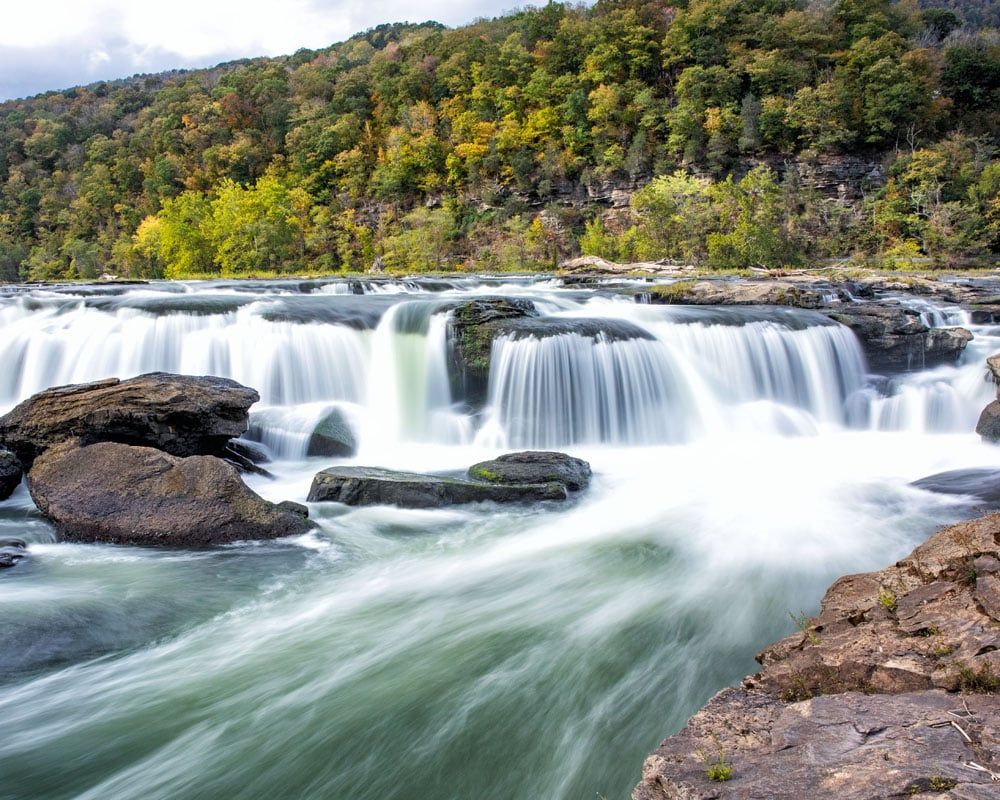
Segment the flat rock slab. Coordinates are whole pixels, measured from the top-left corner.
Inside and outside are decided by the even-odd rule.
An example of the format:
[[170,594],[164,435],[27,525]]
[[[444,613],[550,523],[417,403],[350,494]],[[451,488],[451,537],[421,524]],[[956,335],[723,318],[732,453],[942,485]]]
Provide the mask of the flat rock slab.
[[[786,705],[767,695],[739,689],[727,689],[715,696],[678,734],[669,738],[645,762],[642,782],[634,789],[633,800],[787,799],[832,798],[839,800],[869,800],[923,796],[986,800],[996,798],[1000,791],[987,775],[964,765],[969,761],[986,765],[999,754],[1000,697],[984,694],[958,698],[939,689],[888,696],[848,693],[821,697]],[[719,759],[720,751],[726,765],[733,771],[726,782],[708,780],[706,763]],[[953,719],[974,740],[970,744],[950,723]]]
[[584,489],[589,483],[592,473],[590,465],[586,461],[557,452],[536,451],[526,451],[506,454],[494,459],[478,463],[469,468],[468,472],[470,479],[501,484],[532,484],[554,482],[562,483],[569,491],[578,491]]
[[222,455],[229,440],[244,433],[248,426],[248,409],[260,398],[256,391],[228,379],[205,376],[188,376],[163,373],[151,373],[127,380],[110,379],[93,383],[53,388],[34,395],[0,418],[0,444],[16,454],[27,470],[44,450],[66,441],[77,440],[84,445],[104,441],[153,447],[178,456],[203,455]]
[[28,487],[39,510],[54,523],[62,538],[76,541],[183,547],[202,547],[249,539],[268,539],[304,533],[314,527],[305,517],[264,500],[243,483],[235,467],[213,456],[176,457],[152,448],[104,442],[80,448],[68,442],[48,450],[36,460],[28,476]]
[[394,505],[406,508],[435,508],[451,505],[485,501],[501,503],[567,499],[565,485],[557,482],[534,484],[499,484],[368,467],[344,466],[323,470],[314,477],[308,497],[309,502],[339,502],[354,506],[373,505]]

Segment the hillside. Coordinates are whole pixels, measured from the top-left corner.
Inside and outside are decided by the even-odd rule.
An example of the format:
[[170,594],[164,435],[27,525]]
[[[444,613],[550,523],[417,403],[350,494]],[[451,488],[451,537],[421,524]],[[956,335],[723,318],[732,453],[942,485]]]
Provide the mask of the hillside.
[[620,259],[676,259],[715,267],[774,266],[845,255],[876,264],[990,265],[1000,253],[1000,38],[996,2],[917,4],[911,0],[692,0],[680,3],[602,0],[591,8],[555,4],[449,30],[436,23],[384,25],[323,50],[103,83],[0,104],[0,280],[51,279],[112,274],[135,277],[344,270],[544,267],[579,251]]

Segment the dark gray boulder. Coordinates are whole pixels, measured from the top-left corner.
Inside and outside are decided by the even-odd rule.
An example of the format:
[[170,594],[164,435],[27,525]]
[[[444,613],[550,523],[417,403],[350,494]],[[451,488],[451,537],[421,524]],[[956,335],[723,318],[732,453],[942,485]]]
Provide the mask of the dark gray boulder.
[[83,445],[104,441],[153,447],[178,456],[205,455],[223,455],[229,441],[248,430],[248,408],[260,398],[256,391],[229,379],[151,373],[127,380],[110,379],[93,383],[53,388],[34,395],[0,419],[0,443],[17,455],[27,470],[44,450],[66,441],[77,440]]
[[309,510],[306,505],[292,501],[286,500],[276,504],[277,508],[299,516],[308,519],[309,515]]
[[37,458],[28,475],[28,487],[39,510],[54,523],[61,536],[69,540],[183,547],[201,547],[248,539],[267,539],[304,533],[313,527],[308,520],[261,498],[242,482],[235,467],[214,456],[177,457],[152,448],[105,442],[82,447],[68,442],[50,448]]
[[21,463],[17,456],[9,451],[5,450],[0,450],[0,501],[7,500],[21,482],[23,471]]
[[375,505],[394,505],[407,508],[434,508],[457,504],[487,501],[501,503],[547,500],[563,500],[567,497],[565,485],[557,482],[534,484],[495,484],[441,476],[411,473],[372,467],[344,466],[323,470],[314,477],[308,497],[309,502],[339,502],[354,506]]
[[562,484],[570,491],[578,491],[585,488],[589,483],[592,473],[590,466],[586,461],[558,452],[534,451],[527,451],[506,454],[494,459],[478,463],[469,468],[468,473],[470,478],[474,480],[500,484],[529,484],[554,482]]
[[1000,401],[994,400],[985,407],[982,411],[976,427],[976,432],[986,441],[994,443],[1000,441]]
[[27,549],[27,545],[23,540],[15,538],[0,538],[0,569],[11,568],[26,555]]
[[355,454],[357,450],[357,440],[351,427],[342,412],[338,409],[333,409],[314,429],[308,441],[306,456],[348,457]]
[[848,304],[825,312],[829,318],[850,328],[859,339],[870,365],[874,370],[894,372],[925,368],[956,361],[973,337],[971,333],[963,328],[928,328],[920,319],[919,312],[905,307],[872,303]]
[[987,468],[968,468],[937,473],[917,480],[911,485],[925,490],[943,494],[973,496],[991,505],[1000,504],[1000,470]]

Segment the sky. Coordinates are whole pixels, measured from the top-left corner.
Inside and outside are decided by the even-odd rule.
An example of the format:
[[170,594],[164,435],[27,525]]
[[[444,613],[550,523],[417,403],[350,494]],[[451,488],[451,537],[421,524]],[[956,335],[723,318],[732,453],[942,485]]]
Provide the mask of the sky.
[[5,0],[0,28],[0,101],[141,73],[206,66],[241,57],[294,53],[298,48],[321,48],[384,22],[437,20],[447,25],[458,25],[481,16],[494,16],[516,7],[534,3],[512,0],[437,0],[433,3],[393,0],[126,0]]

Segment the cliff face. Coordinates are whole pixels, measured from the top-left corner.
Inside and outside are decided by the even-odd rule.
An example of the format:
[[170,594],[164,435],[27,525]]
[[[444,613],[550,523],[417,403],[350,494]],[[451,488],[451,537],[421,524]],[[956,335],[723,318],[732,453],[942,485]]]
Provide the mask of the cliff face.
[[802,631],[768,647],[757,657],[763,668],[740,685],[720,692],[677,734],[668,738],[647,760],[633,800],[707,800],[711,798],[895,798],[931,792],[968,800],[1000,797],[1000,557],[1000,513],[943,529],[903,560],[883,571],[839,578],[826,593],[818,616],[802,626]]

